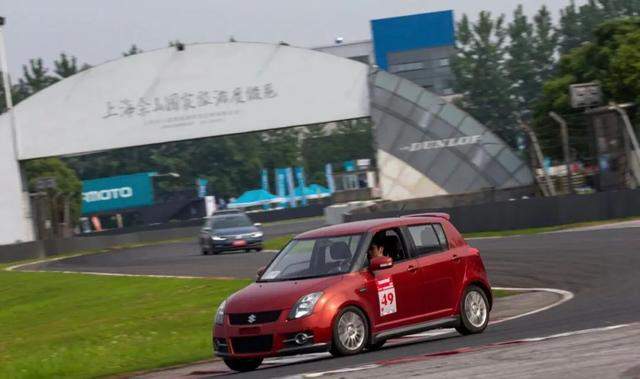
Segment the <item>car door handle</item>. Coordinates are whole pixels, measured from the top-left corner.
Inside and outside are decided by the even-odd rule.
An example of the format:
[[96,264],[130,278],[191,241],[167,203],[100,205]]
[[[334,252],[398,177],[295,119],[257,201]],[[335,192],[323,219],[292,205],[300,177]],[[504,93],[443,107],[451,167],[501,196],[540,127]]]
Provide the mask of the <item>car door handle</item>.
[[456,261],[456,263],[461,261],[461,259],[457,254],[453,254],[452,259],[455,263]]
[[409,265],[411,266],[408,266],[408,271],[412,273],[415,273],[417,271],[417,267],[413,265]]

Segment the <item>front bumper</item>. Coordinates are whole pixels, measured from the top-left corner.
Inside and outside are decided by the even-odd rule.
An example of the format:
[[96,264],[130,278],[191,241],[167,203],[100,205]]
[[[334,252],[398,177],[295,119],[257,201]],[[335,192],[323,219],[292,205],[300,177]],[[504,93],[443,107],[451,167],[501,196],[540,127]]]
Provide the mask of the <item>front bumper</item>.
[[200,243],[201,247],[209,251],[216,252],[227,251],[250,250],[261,250],[263,247],[263,238],[248,238],[242,240],[246,243],[239,245],[233,243],[238,241],[234,239],[229,239],[222,241],[215,241],[210,238],[201,238]]
[[[217,356],[228,358],[262,358],[278,356],[285,356],[328,351],[332,340],[331,318],[320,314],[316,314],[296,320],[287,320],[289,310],[283,310],[278,321],[256,325],[230,325],[229,316],[225,315],[224,325],[215,325],[213,341],[214,351]],[[295,342],[295,336],[300,333],[304,333],[312,337],[302,344]]]

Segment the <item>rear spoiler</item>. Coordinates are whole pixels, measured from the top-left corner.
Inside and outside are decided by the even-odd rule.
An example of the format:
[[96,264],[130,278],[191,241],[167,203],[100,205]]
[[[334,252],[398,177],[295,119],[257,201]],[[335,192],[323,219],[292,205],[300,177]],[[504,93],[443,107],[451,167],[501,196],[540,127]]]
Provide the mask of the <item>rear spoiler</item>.
[[404,216],[402,217],[433,217],[445,219],[445,220],[450,221],[451,217],[449,214],[445,213],[423,213],[421,214],[412,214]]

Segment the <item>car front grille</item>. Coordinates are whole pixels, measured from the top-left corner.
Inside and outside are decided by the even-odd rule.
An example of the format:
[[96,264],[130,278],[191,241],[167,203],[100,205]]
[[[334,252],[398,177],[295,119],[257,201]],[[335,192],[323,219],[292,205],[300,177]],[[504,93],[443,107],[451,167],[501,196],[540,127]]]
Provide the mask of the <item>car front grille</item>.
[[239,337],[232,338],[232,345],[234,353],[240,354],[253,353],[268,352],[272,349],[273,341],[273,335],[261,335],[263,336]]
[[272,322],[274,322],[279,318],[281,311],[273,311],[250,313],[245,313],[229,314],[230,325],[254,325]]

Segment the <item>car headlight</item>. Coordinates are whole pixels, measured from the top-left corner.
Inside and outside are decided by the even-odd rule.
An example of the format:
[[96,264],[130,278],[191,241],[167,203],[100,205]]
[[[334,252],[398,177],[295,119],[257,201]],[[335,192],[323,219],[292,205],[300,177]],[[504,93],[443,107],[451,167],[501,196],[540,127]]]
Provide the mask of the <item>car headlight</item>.
[[216,313],[215,318],[215,324],[219,325],[223,325],[224,321],[224,314],[227,300],[224,300],[219,306]]
[[226,238],[218,236],[212,236],[212,238],[211,236],[212,240],[217,241],[222,241],[226,240]]
[[296,319],[307,316],[313,313],[314,308],[317,302],[323,294],[322,292],[316,292],[301,297],[295,304],[291,310],[289,315],[289,319]]
[[263,237],[263,232],[258,231],[260,232],[255,232],[251,234],[251,237],[254,238],[259,238]]

